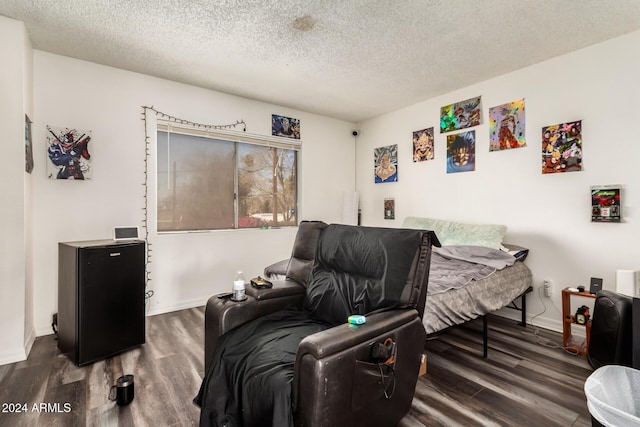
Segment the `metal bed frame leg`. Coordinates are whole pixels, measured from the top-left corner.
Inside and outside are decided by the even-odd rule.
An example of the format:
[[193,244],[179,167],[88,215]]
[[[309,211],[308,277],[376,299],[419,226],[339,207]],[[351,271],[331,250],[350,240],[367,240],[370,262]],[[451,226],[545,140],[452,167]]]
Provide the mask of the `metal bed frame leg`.
[[533,287],[529,286],[525,291],[516,297],[521,299],[521,307],[518,307],[515,303],[515,299],[509,304],[504,307],[510,308],[521,311],[521,320],[518,324],[519,326],[526,327],[527,325],[526,320],[527,322],[526,304],[527,294],[533,291]]
[[[521,311],[521,322],[518,323],[518,325],[523,327],[527,327],[526,320],[526,298],[527,294],[533,291],[533,287],[529,286],[525,291],[516,298],[521,297],[521,309],[515,305],[515,300],[505,307],[516,309]],[[488,358],[488,318],[486,314],[482,316],[483,322],[483,358]]]
[[[518,308],[521,312],[521,322],[517,324],[523,327],[527,327],[526,320],[526,300],[527,294],[533,291],[533,289],[531,286],[527,289],[520,295],[521,299],[521,308]],[[483,320],[483,358],[488,358],[488,319],[486,314],[482,316]],[[517,307],[509,307],[514,308],[518,309]]]
[[488,352],[488,319],[486,314],[484,315],[483,316],[483,358],[487,358]]
[[526,292],[522,294],[521,301],[522,308],[521,311],[521,321],[518,326],[526,327],[527,326],[526,321],[526,302],[527,292]]

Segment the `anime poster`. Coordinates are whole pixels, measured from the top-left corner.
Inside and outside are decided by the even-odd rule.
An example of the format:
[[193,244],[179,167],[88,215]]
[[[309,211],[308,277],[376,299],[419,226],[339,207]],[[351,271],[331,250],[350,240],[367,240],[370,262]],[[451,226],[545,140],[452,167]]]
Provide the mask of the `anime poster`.
[[91,140],[91,131],[86,131],[75,129],[47,126],[47,141],[49,162],[47,168],[47,174],[50,179],[65,179],[80,180],[91,179],[92,174],[91,163],[91,157],[88,149],[88,145]]
[[384,219],[388,219],[392,220],[395,219],[395,200],[392,198],[385,198],[384,201]]
[[481,121],[481,96],[473,98],[442,107],[441,106],[440,121],[440,133],[444,133],[456,130],[462,129],[479,125]]
[[300,139],[300,120],[298,119],[286,117],[278,115],[272,115],[272,135],[277,136],[286,137],[296,139]]
[[591,218],[592,222],[621,222],[621,205],[620,186],[597,186],[595,187],[591,187]]
[[581,121],[577,121],[567,123],[549,126],[542,128],[542,174],[574,171],[578,171],[582,170],[582,148]]
[[33,154],[32,139],[31,126],[31,122],[28,116],[25,114],[25,170],[27,173],[31,173],[33,169],[34,165]]
[[434,127],[429,128],[413,132],[413,162],[425,161],[434,159]]
[[525,134],[525,112],[524,99],[491,108],[489,110],[490,151],[497,151],[523,147],[526,145]]
[[475,171],[475,131],[468,131],[452,135],[447,135],[447,173],[453,173],[471,171]]
[[398,181],[397,150],[398,144],[376,148],[374,150],[374,169],[375,183],[396,182]]

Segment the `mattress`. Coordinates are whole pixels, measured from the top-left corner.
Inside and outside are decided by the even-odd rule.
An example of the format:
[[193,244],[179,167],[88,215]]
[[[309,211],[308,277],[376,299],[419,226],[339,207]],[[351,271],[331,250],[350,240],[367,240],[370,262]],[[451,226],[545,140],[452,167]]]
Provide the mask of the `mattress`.
[[423,324],[428,335],[455,325],[461,324],[498,309],[503,308],[524,292],[532,283],[532,274],[528,267],[522,262],[515,262],[513,265],[497,271],[488,277],[477,281],[472,281],[459,289],[454,289],[433,295],[427,294]]

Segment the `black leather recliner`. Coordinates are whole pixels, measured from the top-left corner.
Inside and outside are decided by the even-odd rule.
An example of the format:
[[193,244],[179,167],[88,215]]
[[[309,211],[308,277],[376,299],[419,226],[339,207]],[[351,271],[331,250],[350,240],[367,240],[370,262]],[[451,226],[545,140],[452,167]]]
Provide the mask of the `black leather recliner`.
[[[298,344],[292,369],[292,380],[282,386],[290,388],[290,407],[292,423],[298,426],[394,426],[408,412],[413,397],[426,336],[422,321],[426,297],[432,245],[440,246],[432,231],[349,226],[316,222],[302,222],[297,233],[285,280],[274,281],[271,289],[257,289],[247,286],[248,299],[242,303],[214,296],[207,303],[205,315],[205,372],[214,371],[225,363],[224,355],[238,349],[223,348],[233,342],[233,335],[247,334],[246,329],[292,305],[312,321],[324,325],[322,331],[304,337]],[[250,425],[252,421],[242,420],[250,411],[241,405],[251,405],[259,396],[237,402],[241,398],[231,396],[219,408],[207,409],[207,388],[212,396],[224,390],[237,393],[244,385],[220,386],[206,376],[196,402],[203,407],[201,425],[211,425],[212,414],[219,416],[230,407],[237,412],[232,418],[239,425]],[[354,314],[366,315],[366,323],[360,326],[348,325],[347,317]],[[242,372],[253,372],[250,367],[243,367]],[[272,424],[272,420],[264,420],[260,425]],[[249,332],[244,341],[253,341]]]

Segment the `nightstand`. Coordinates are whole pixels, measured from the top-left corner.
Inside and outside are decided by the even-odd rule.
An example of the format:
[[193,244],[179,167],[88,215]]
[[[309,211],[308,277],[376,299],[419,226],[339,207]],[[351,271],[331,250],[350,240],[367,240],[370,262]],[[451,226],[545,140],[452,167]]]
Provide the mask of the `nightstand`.
[[[587,291],[579,292],[571,291],[567,288],[562,290],[562,304],[563,326],[563,347],[576,350],[580,355],[588,355],[588,351],[592,321],[591,323],[591,317],[586,324],[580,324],[575,322],[574,316],[575,316],[571,306],[571,297],[584,298],[589,298],[593,299],[597,296]],[[572,329],[573,327],[584,327],[585,331],[586,339],[573,338]]]

